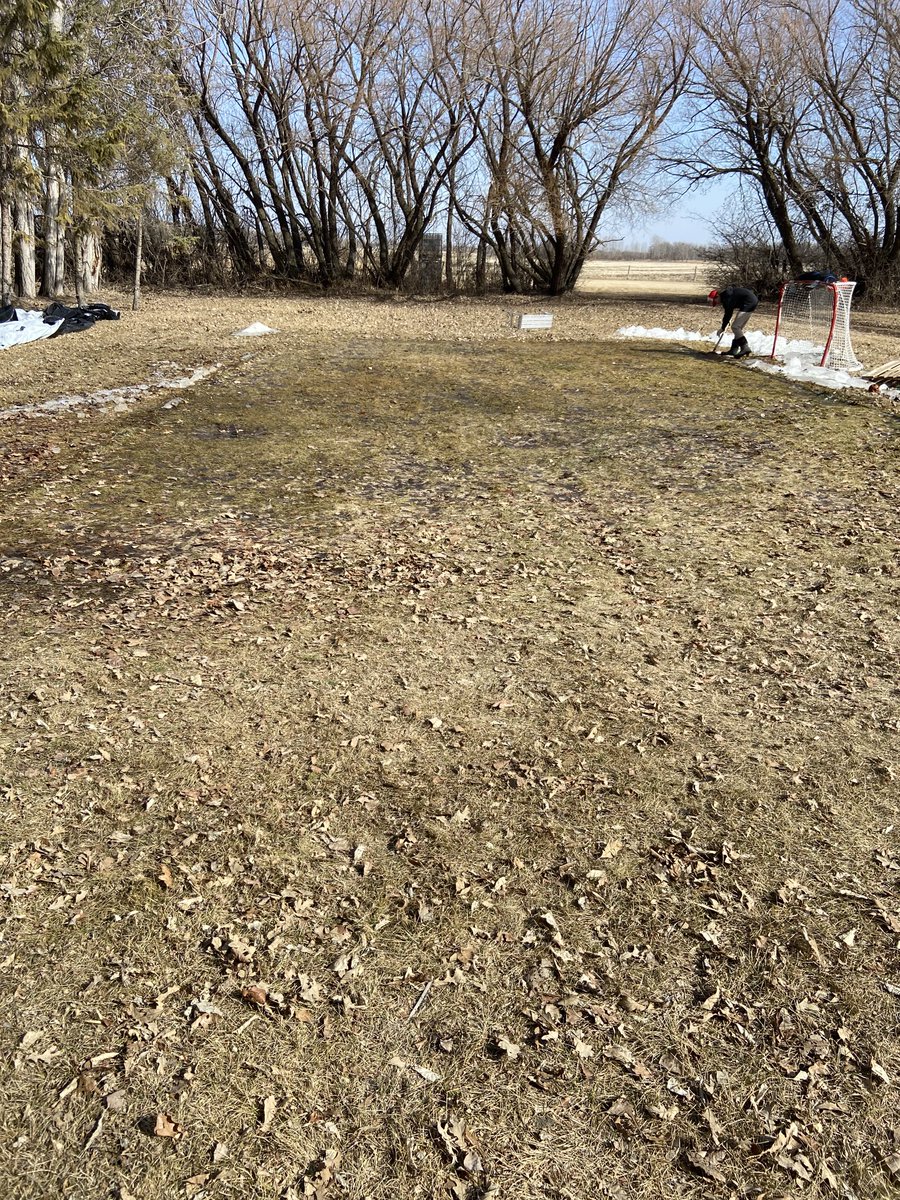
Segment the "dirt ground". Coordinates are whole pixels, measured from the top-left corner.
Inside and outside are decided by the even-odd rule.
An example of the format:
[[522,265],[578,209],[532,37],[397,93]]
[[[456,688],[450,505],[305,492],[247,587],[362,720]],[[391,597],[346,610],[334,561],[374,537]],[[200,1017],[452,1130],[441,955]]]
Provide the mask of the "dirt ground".
[[[0,679],[2,1074],[0,1165],[8,1197],[139,1200],[540,1200],[665,1197],[890,1197],[900,1178],[898,719],[898,406],[882,397],[827,393],[715,361],[688,345],[610,340],[621,324],[715,326],[698,304],[581,298],[554,305],[554,335],[513,333],[503,304],[150,297],[145,312],[0,357],[2,406],[141,383],[218,364],[215,374],[186,391],[145,390],[125,412],[96,409],[0,422]],[[895,317],[874,314],[861,320],[856,350],[890,359]],[[234,339],[253,320],[279,329],[277,337]]]

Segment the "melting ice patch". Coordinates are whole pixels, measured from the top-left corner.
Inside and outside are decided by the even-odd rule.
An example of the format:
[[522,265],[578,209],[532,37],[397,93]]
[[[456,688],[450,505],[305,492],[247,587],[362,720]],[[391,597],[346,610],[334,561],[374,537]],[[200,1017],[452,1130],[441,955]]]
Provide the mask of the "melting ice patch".
[[[188,375],[171,378],[159,378],[140,384],[111,389],[103,389],[87,394],[68,394],[38,404],[14,406],[0,411],[0,420],[20,416],[52,416],[72,409],[93,407],[98,408],[112,407],[116,411],[123,411],[147,392],[187,389],[215,372],[222,364],[215,364],[210,366],[196,368]],[[175,399],[164,404],[164,408],[174,407],[179,401]]]
[[[850,374],[845,370],[819,366],[824,347],[808,341],[778,338],[774,352],[780,362],[771,361],[773,339],[771,334],[756,330],[748,330],[745,334],[752,353],[760,357],[755,361],[742,364],[764,372],[781,375],[793,380],[813,383],[826,388],[837,390],[848,388],[868,390],[871,381]],[[706,334],[683,329],[667,330],[656,327],[630,326],[618,330],[617,335],[621,337],[694,342],[717,343],[718,333]],[[722,345],[729,344],[730,333],[726,333]]]

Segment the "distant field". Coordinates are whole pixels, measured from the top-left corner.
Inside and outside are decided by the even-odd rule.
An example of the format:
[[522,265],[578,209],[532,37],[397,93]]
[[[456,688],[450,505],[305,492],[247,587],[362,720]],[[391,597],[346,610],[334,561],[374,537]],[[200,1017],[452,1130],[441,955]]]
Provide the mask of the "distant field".
[[706,275],[708,264],[700,260],[661,262],[621,260],[606,260],[588,262],[583,271],[576,290],[585,293],[644,292],[651,290],[661,295],[693,295],[709,290]]

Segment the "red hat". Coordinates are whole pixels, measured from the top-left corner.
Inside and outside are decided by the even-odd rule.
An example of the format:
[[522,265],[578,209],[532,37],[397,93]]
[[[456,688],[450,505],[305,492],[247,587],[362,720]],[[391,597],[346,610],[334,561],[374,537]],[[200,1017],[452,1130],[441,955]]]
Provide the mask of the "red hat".
[[718,300],[719,293],[717,289],[712,289],[708,294],[708,303],[711,305],[715,305]]

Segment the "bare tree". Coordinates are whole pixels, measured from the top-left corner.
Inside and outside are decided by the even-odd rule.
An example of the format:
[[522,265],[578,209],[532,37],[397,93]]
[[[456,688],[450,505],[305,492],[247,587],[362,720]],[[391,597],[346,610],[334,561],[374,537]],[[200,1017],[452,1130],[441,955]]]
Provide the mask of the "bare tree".
[[746,0],[724,9],[708,0],[698,0],[691,11],[698,31],[694,56],[697,77],[685,146],[677,157],[677,169],[693,182],[727,175],[751,184],[780,236],[792,272],[802,270],[805,246],[813,242],[827,264],[843,274],[867,276],[871,290],[888,293],[897,288],[900,265],[900,144],[896,135],[900,124],[900,18],[891,0]]
[[533,288],[556,295],[573,287],[586,257],[595,246],[602,217],[641,162],[687,82],[687,52],[680,35],[671,28],[671,5],[594,4],[591,0],[480,0],[472,30],[481,51],[480,67],[491,89],[491,98],[481,111],[472,113],[488,176],[483,215],[467,212],[463,217],[471,231],[481,229],[500,265],[505,287],[516,292]]

